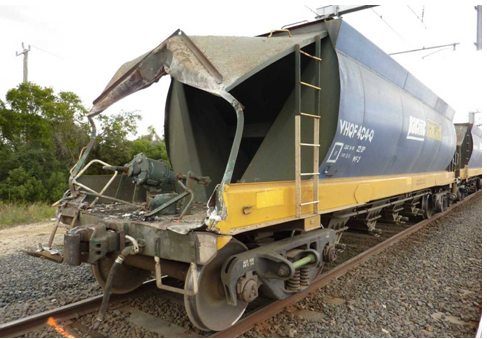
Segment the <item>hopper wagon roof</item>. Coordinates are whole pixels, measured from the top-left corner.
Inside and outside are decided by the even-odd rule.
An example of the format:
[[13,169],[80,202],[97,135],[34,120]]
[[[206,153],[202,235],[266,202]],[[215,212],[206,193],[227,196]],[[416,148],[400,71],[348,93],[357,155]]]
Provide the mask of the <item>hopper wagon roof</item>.
[[451,121],[455,111],[397,62],[345,22],[341,20],[324,21],[320,20],[290,28],[291,38],[284,32],[279,32],[270,38],[266,35],[254,37],[210,36],[186,36],[184,32],[178,30],[154,49],[131,61],[126,63],[118,70],[102,93],[94,102],[92,113],[98,114],[115,102],[130,94],[147,87],[158,81],[163,76],[168,74],[185,84],[222,96],[259,71],[288,54],[293,53],[296,45],[305,46],[313,42],[317,34],[323,37],[330,35],[337,53],[350,58],[361,64],[405,90]]

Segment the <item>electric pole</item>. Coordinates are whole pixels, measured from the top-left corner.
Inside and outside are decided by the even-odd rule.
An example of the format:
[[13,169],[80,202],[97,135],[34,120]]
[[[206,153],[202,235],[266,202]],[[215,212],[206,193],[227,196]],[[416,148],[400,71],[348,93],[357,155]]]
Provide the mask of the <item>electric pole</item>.
[[[475,124],[475,116],[476,114],[480,114],[482,112],[478,110],[475,111],[469,112],[469,123],[471,124]],[[477,124],[477,126],[481,126],[481,124]]]
[[22,41],[22,47],[23,51],[19,53],[20,52],[16,52],[16,56],[24,55],[23,64],[23,83],[27,83],[28,81],[28,54],[31,48],[30,44],[27,50],[24,46],[24,44]]
[[475,8],[477,12],[477,42],[475,43],[477,50],[477,51],[482,50],[482,5],[476,5]]

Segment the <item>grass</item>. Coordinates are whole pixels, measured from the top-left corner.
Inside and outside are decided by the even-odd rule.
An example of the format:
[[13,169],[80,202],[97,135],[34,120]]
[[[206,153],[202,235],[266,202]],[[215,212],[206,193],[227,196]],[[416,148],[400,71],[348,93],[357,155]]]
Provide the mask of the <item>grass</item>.
[[49,219],[54,217],[55,210],[56,208],[46,203],[21,204],[15,203],[4,203],[0,202],[0,229],[2,229],[17,225],[48,221]]

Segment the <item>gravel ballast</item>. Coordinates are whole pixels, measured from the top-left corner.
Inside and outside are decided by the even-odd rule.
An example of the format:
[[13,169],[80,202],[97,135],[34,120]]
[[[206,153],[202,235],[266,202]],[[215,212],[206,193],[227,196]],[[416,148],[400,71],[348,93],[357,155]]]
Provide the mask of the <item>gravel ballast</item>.
[[371,259],[365,263],[289,308],[247,332],[244,337],[450,337],[474,337],[481,313],[482,287],[481,247],[482,243],[482,197],[478,195],[464,205],[430,225]]
[[[2,292],[0,296],[0,323],[4,323],[81,300],[101,294],[102,290],[96,282],[91,272],[91,266],[85,265],[74,267],[44,259],[30,256],[20,251],[24,249],[35,249],[39,243],[47,243],[49,233],[52,229],[53,223],[20,226],[0,231],[0,288]],[[54,241],[54,245],[62,244],[65,229],[59,229]]]

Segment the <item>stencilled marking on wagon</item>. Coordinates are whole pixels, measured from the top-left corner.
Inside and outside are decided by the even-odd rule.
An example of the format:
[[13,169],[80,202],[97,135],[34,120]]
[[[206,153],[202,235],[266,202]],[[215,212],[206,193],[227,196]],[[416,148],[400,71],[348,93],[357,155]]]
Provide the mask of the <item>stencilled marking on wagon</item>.
[[408,133],[406,138],[410,140],[423,141],[426,134],[426,124],[425,120],[413,116],[409,116],[409,124]]
[[327,161],[327,163],[336,163],[344,146],[344,144],[340,142],[335,142],[335,143],[329,157]]
[[355,124],[351,122],[344,120],[340,119],[339,123],[340,127],[340,134],[349,138],[353,139],[355,138],[362,141],[365,140],[371,143],[374,137],[375,132],[373,128],[368,128],[362,125]]

